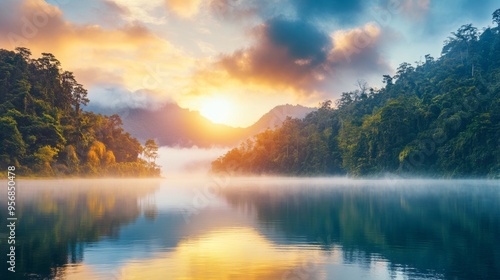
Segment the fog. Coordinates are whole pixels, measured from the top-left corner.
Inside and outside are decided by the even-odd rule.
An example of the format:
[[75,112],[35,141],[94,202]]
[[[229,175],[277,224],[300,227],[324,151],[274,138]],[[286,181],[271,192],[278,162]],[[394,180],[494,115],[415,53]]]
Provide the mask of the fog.
[[201,148],[195,147],[189,148],[169,147],[163,146],[165,147],[160,147],[158,152],[159,156],[156,163],[161,166],[161,176],[183,175],[185,174],[194,175],[205,175],[209,170],[211,162],[226,153],[231,148]]
[[[224,147],[203,148],[195,147],[188,148],[161,146],[158,151],[159,156],[156,162],[161,166],[161,176],[166,177],[203,177],[208,174],[210,168],[211,162],[227,153],[232,148]],[[373,176],[365,176],[360,178],[352,177],[348,175],[340,176],[305,176],[296,177],[296,176],[284,176],[251,175],[246,178],[258,182],[261,180],[267,183],[275,181],[282,182],[285,178],[290,181],[299,182],[303,181],[321,183],[330,182],[334,178],[337,183],[362,184],[369,182],[377,182],[377,184],[392,186],[401,184],[405,182],[419,183],[426,184],[435,180],[439,180],[439,178],[434,177],[404,175],[386,173]],[[237,176],[244,181],[245,176]],[[476,178],[469,178],[470,181]],[[314,182],[310,180],[314,178]]]

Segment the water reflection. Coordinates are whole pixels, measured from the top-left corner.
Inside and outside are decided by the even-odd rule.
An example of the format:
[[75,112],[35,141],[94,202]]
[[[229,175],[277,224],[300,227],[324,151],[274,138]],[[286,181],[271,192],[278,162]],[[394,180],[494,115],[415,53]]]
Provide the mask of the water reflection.
[[[1,273],[2,279],[25,278],[55,278],[59,268],[69,263],[74,265],[83,261],[86,245],[97,242],[103,237],[117,238],[120,227],[135,220],[141,212],[141,204],[139,198],[143,197],[152,192],[159,186],[158,182],[130,180],[126,181],[102,180],[45,180],[25,181],[19,180],[17,184],[16,213],[18,220],[16,230],[16,273],[12,274],[2,269]],[[7,244],[3,241],[0,248],[2,255],[2,261],[7,263],[3,252],[7,252]],[[0,211],[2,220],[6,220],[6,211]],[[1,206],[6,205],[5,197],[2,197]]]
[[[255,179],[243,180],[231,179],[231,185],[215,189],[216,193],[200,208],[196,198],[207,182],[203,180],[99,180],[27,181],[19,182],[18,237],[17,278],[25,279],[303,279],[500,279],[500,246],[497,241],[500,234],[500,188],[496,181],[393,181],[389,187],[384,181],[317,180],[313,179]],[[198,212],[187,219],[185,214],[194,206]],[[14,279],[7,274],[5,269],[0,275],[0,279]],[[6,252],[6,244],[2,243],[1,251]]]
[[[192,239],[184,240],[171,252],[161,254],[145,262],[138,262],[126,264],[120,272],[124,279],[158,279],[160,275],[165,279],[280,279],[284,274],[300,264],[308,257],[308,253],[296,248],[281,248],[275,246],[255,230],[250,228],[226,228],[204,234]],[[317,279],[312,270],[308,279]]]
[[330,250],[331,246],[337,245],[342,247],[343,259],[346,264],[370,264],[374,257],[381,256],[388,260],[390,273],[395,274],[402,271],[413,278],[478,279],[500,279],[500,247],[498,240],[500,233],[500,191],[498,182],[448,181],[403,181],[388,188],[385,182],[359,181],[346,184],[319,183],[315,186],[307,183],[289,184],[285,187],[281,186],[254,187],[249,185],[238,188],[229,188],[224,191],[224,195],[230,204],[237,208],[255,208],[263,228],[282,232],[286,235],[286,240],[276,242],[295,242],[296,237],[303,237],[308,243],[321,245],[325,251]]

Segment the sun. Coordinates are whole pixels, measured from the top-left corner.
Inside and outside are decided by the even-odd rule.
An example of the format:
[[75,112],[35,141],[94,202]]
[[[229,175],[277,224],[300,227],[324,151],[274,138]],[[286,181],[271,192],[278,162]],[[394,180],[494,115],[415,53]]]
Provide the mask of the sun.
[[217,98],[213,98],[205,101],[201,106],[200,110],[200,114],[215,123],[227,123],[229,120],[232,107],[229,101],[224,99]]

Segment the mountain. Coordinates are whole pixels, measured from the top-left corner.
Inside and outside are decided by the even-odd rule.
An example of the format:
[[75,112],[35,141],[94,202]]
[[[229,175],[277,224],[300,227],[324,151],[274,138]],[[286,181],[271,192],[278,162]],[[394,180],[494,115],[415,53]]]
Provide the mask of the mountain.
[[299,105],[293,105],[287,104],[285,105],[280,105],[275,107],[265,114],[255,123],[246,129],[246,137],[249,137],[266,130],[267,129],[273,129],[282,125],[288,116],[289,117],[301,119],[311,112],[315,110],[314,108],[306,107]]
[[[182,108],[173,103],[168,103],[154,110],[140,108],[120,110],[118,114],[122,117],[124,129],[140,140],[151,139],[156,139],[161,146],[176,146],[187,147],[196,146],[200,147],[223,146],[233,146],[253,135],[269,128],[271,129],[281,125],[287,117],[297,118],[301,118],[315,109],[297,105],[281,105],[274,108],[264,115],[254,124],[246,128],[237,128],[222,124],[217,124],[212,122],[204,117],[198,112]],[[91,109],[98,112],[104,111],[102,108],[94,107]]]

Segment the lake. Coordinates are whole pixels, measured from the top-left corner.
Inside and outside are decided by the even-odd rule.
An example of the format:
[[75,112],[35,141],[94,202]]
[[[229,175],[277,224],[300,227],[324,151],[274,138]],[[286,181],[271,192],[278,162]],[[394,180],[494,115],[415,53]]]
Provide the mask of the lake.
[[[500,279],[500,181],[476,180],[356,180],[341,178],[316,179],[272,178],[236,178],[223,176],[210,178],[47,180],[17,180],[16,209],[16,273],[8,272],[7,256],[9,248],[6,242],[9,233],[3,225],[0,250],[4,264],[0,275],[2,279],[304,279]],[[0,217],[7,225],[7,201],[3,194],[0,200]]]

